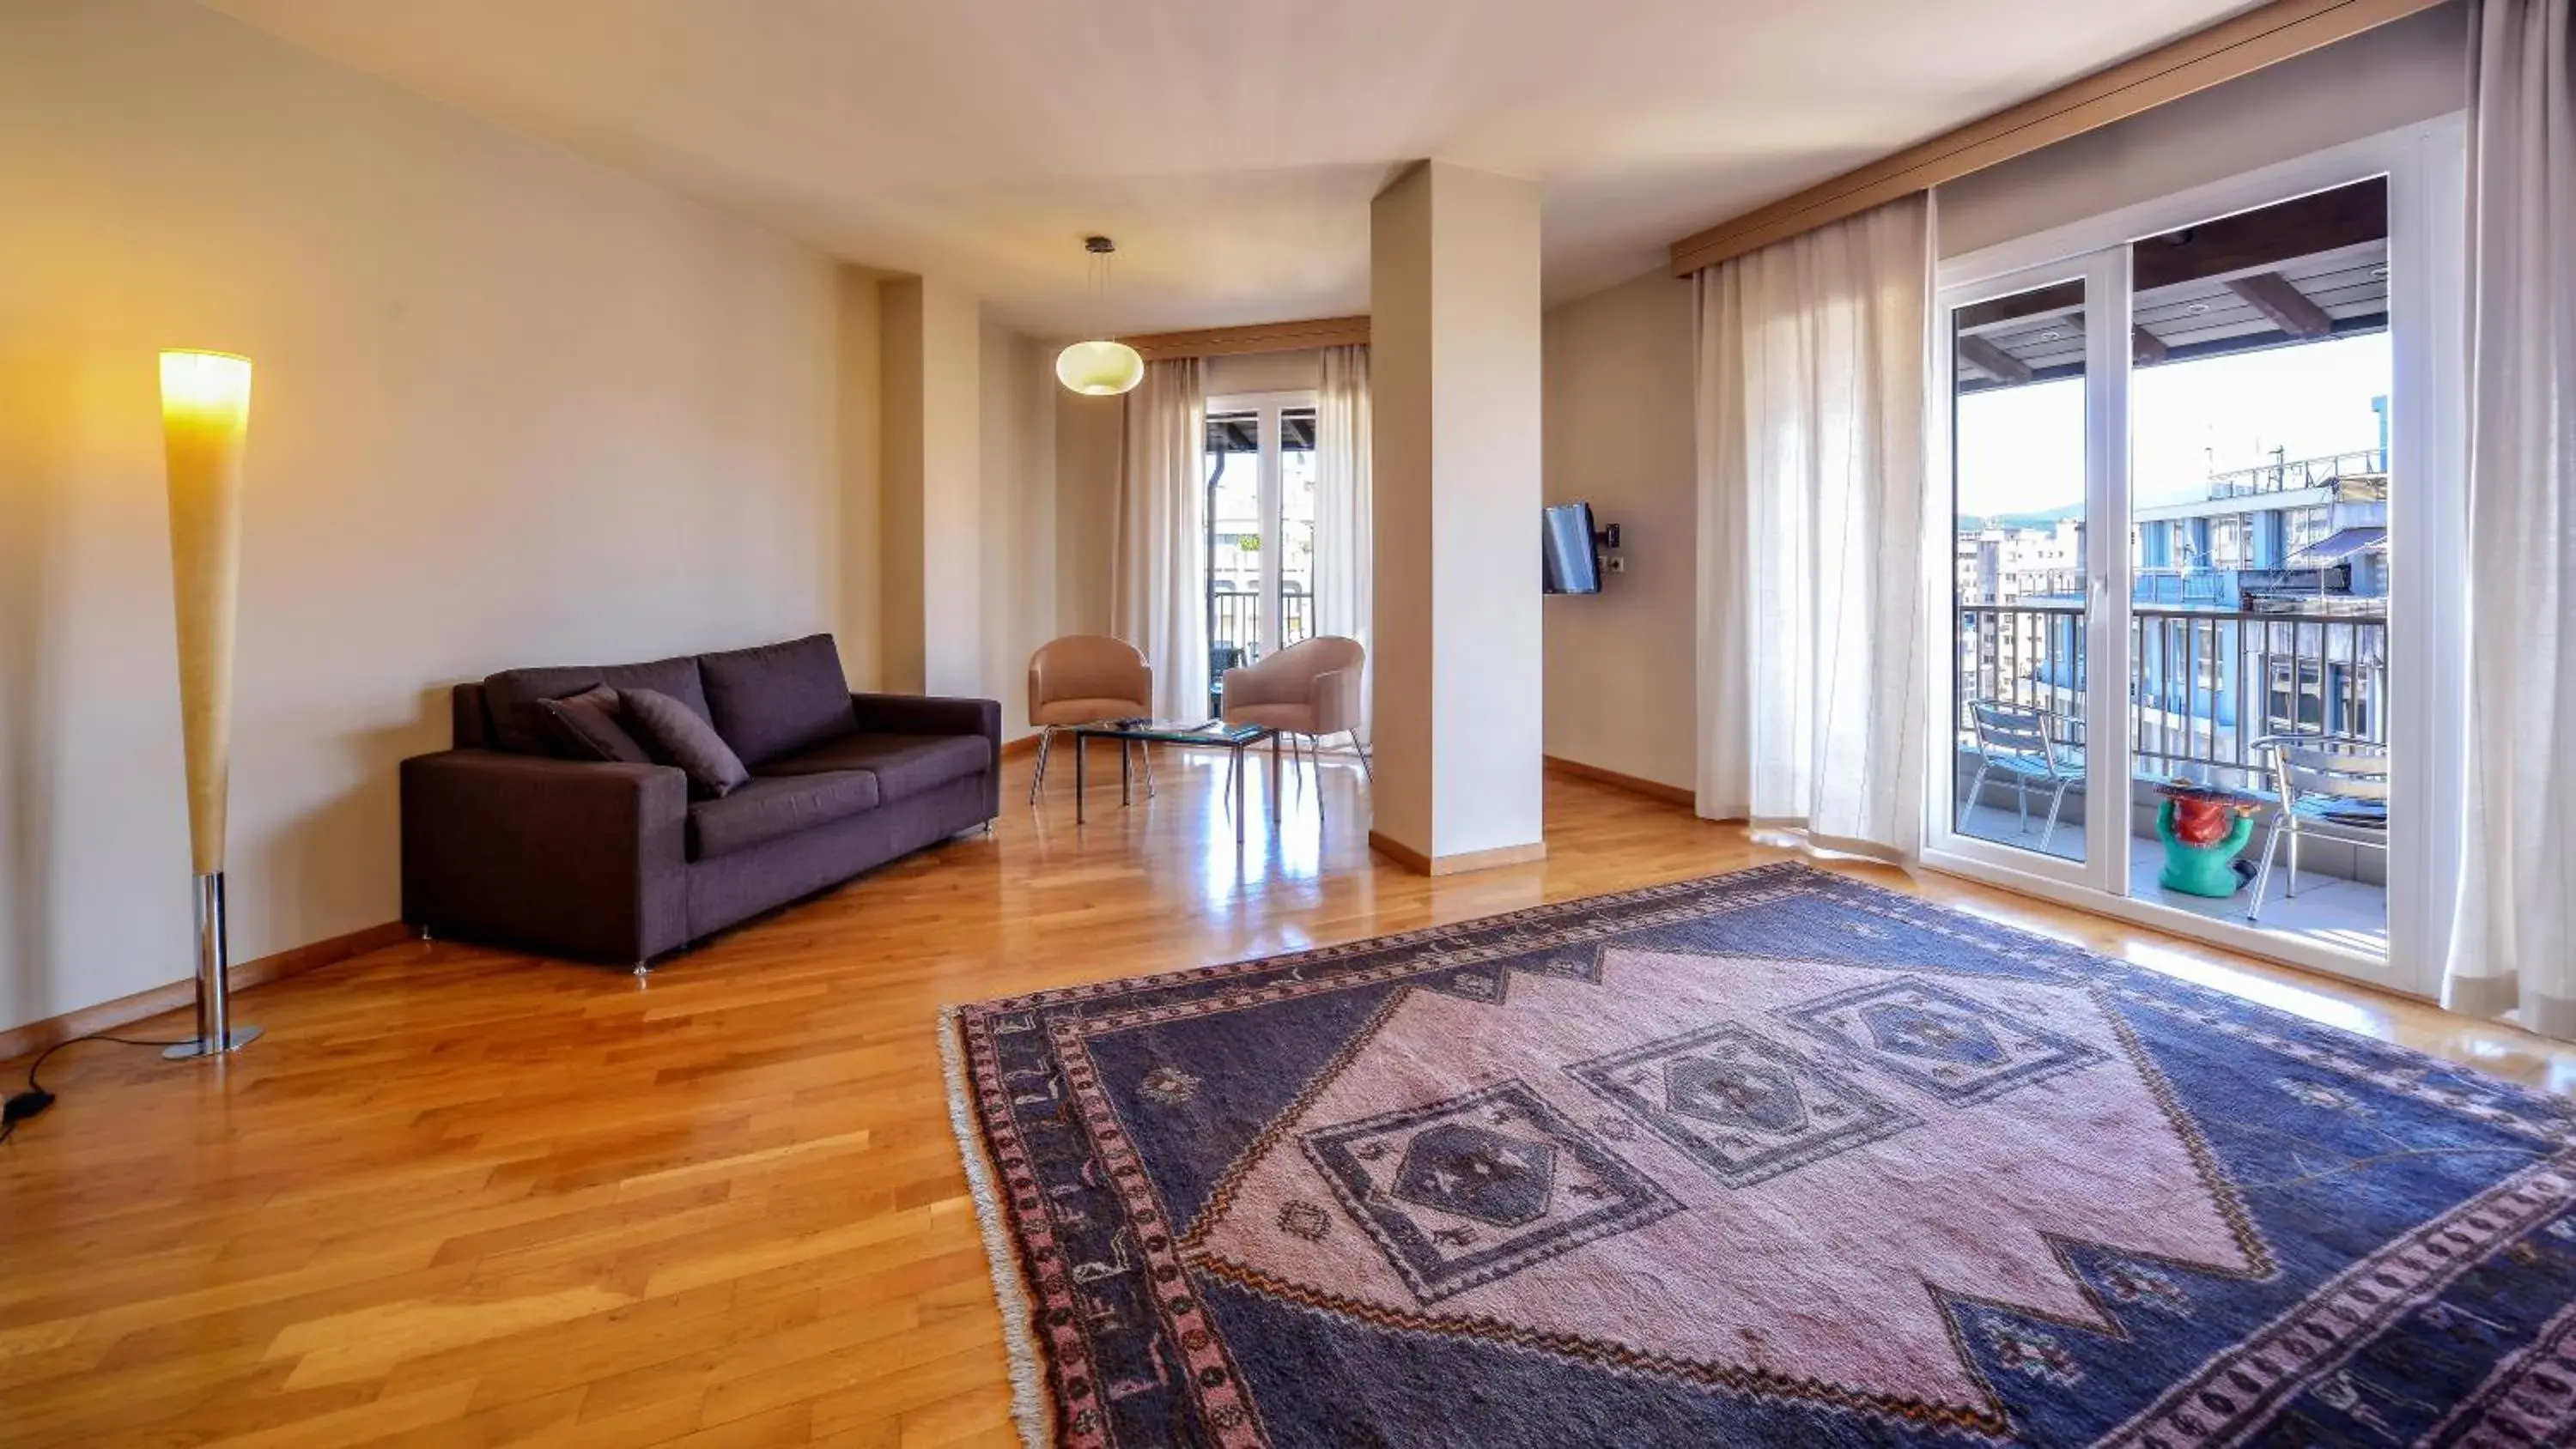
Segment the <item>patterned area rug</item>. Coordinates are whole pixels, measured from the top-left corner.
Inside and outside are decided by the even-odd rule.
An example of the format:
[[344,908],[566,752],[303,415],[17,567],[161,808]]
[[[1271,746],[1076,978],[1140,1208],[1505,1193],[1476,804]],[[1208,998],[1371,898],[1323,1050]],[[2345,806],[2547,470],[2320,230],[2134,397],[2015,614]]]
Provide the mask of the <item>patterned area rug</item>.
[[2563,1101],[2046,940],[1800,866],[1778,866],[1258,961],[953,1008],[944,1029],[957,1122],[1003,1295],[1027,1438],[1073,1446],[2083,1445],[2476,1446],[2566,1442],[2576,1429],[2576,1121]]

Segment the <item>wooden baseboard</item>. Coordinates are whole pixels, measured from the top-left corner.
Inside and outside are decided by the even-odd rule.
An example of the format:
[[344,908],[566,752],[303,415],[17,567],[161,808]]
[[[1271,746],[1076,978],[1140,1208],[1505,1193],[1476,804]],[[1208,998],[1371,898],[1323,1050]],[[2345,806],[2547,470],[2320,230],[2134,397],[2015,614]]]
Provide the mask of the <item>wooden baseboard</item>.
[[[174,1010],[190,1007],[195,999],[195,982],[190,978],[0,1031],[0,1062],[21,1057],[76,1037],[110,1030]],[[384,923],[234,965],[229,976],[235,992],[299,974],[411,939],[412,930],[400,921]]]
[[1602,784],[1665,802],[1696,808],[1696,795],[1692,789],[1650,780],[1555,756],[1544,756],[1544,765],[1549,772]]
[[1373,830],[1367,839],[1371,849],[1418,873],[1436,877],[1497,868],[1543,860],[1548,852],[1544,841],[1431,857]]

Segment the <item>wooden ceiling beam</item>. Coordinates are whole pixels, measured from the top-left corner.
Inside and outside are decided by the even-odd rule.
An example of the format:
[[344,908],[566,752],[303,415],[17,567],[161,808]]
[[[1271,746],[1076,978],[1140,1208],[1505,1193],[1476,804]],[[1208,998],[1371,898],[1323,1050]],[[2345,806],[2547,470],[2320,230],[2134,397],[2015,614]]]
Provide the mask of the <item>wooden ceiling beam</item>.
[[2331,335],[2334,326],[2330,316],[2286,278],[2274,271],[2229,279],[2224,285],[2287,335],[2308,338]]
[[1985,337],[1976,335],[1962,335],[1957,343],[1960,358],[1995,381],[2009,385],[2022,385],[2033,381],[2034,373],[2030,366]]
[[1359,315],[1130,336],[1122,339],[1148,361],[1196,356],[1203,357],[1294,351],[1338,345],[1366,345],[1370,339],[1370,317]]
[[2252,10],[1779,200],[1732,217],[1672,244],[1669,268],[1678,277],[2037,150],[2440,4],[2447,0],[2273,0]]

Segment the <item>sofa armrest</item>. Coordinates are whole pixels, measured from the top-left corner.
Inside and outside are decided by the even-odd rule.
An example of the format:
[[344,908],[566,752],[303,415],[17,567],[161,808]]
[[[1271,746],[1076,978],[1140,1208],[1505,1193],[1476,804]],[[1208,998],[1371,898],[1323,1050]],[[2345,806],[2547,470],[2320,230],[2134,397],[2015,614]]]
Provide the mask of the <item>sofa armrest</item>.
[[674,767],[567,761],[474,749],[459,749],[406,759],[400,773],[404,919],[437,934],[507,943],[578,958],[636,962],[686,944],[686,777]]
[[995,700],[877,693],[853,693],[857,729],[864,733],[939,735],[987,734],[998,744],[1000,732],[1000,705]]
[[934,735],[980,735],[987,741],[989,766],[984,777],[983,818],[988,822],[999,815],[1001,760],[1001,709],[998,701],[986,699],[871,693],[852,694],[858,730],[863,733]]

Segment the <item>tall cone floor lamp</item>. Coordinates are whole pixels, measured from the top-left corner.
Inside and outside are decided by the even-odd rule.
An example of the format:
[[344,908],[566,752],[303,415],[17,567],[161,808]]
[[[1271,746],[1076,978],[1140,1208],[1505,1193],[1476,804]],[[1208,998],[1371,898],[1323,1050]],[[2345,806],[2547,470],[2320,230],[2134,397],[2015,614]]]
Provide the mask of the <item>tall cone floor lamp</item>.
[[176,626],[194,889],[197,1036],[163,1052],[171,1060],[217,1055],[238,1049],[260,1036],[260,1027],[230,1023],[224,876],[239,556],[240,491],[253,368],[246,357],[199,351],[166,351],[159,355]]

